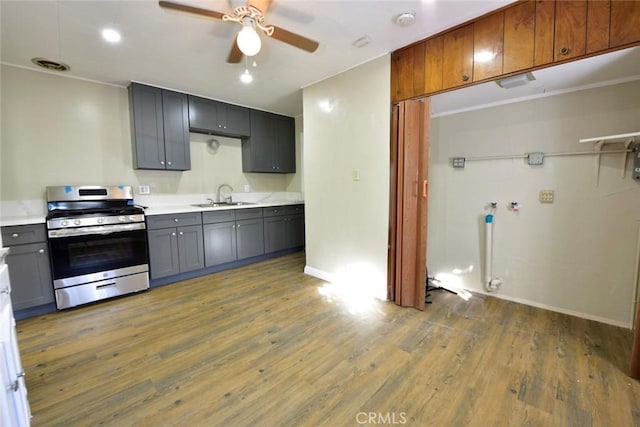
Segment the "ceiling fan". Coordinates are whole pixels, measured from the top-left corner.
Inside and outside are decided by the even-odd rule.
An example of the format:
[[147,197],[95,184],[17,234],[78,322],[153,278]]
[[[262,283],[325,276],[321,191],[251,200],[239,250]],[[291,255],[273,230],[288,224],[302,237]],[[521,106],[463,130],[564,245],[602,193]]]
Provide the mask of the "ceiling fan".
[[273,25],[265,25],[264,16],[273,0],[247,0],[246,5],[234,8],[232,14],[226,14],[215,11],[167,1],[159,1],[159,6],[165,8],[238,23],[243,27],[237,34],[227,59],[227,63],[239,63],[244,55],[249,56],[257,55],[261,47],[261,39],[256,31],[256,27],[270,37],[306,51],[313,53],[318,48],[319,43],[315,41]]

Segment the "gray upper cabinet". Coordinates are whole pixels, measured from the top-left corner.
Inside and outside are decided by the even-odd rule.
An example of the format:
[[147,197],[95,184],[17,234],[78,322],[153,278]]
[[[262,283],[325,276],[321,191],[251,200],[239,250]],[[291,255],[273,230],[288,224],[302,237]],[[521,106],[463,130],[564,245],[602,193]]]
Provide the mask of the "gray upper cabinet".
[[132,83],[129,88],[132,122],[132,132],[134,143],[134,164],[136,169],[190,170],[189,123],[188,98],[186,94],[179,93],[136,83]]
[[199,97],[189,96],[189,125],[192,132],[235,137],[245,137],[249,136],[251,131],[250,122],[250,110],[247,108]]
[[12,289],[11,298],[14,311],[38,306],[54,302],[53,286],[52,282],[45,228],[44,224],[2,227],[3,244],[11,248],[6,260],[9,271]]
[[251,109],[251,136],[242,142],[242,149],[243,171],[248,172],[281,173],[295,173],[295,123],[293,118]]

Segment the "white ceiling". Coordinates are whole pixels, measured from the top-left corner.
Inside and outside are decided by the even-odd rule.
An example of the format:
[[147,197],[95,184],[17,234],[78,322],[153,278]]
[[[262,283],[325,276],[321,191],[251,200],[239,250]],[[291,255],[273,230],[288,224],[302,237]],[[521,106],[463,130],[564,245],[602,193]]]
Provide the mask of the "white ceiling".
[[[234,36],[240,25],[166,10],[159,7],[157,1],[145,0],[23,1],[0,0],[1,30],[1,59],[3,63],[32,68],[31,58],[40,57],[63,62],[71,66],[68,75],[123,86],[136,81],[288,115],[302,114],[302,93],[301,88],[507,4],[513,0],[350,0],[274,0],[265,21],[320,42],[319,50],[311,54],[275,40],[263,40],[263,48],[255,58],[258,67],[250,69],[254,76],[253,84],[245,85],[238,79],[246,64],[227,64],[226,59]],[[503,90],[492,83],[437,96],[433,103],[434,113],[440,114],[515,97],[556,90],[573,85],[590,85],[597,81],[625,78],[638,73],[640,49],[589,66],[586,71],[575,71],[583,61],[574,63],[572,72],[549,69],[535,72],[537,80],[531,87]],[[179,0],[183,3],[226,13],[245,2],[234,0]],[[100,31],[106,27],[116,28],[122,35],[122,42],[112,46],[101,39]],[[416,20],[413,26],[401,27],[393,23],[396,15],[406,11],[415,12]],[[352,42],[366,35],[373,40],[363,48],[354,47]],[[594,67],[608,70],[593,71]]]

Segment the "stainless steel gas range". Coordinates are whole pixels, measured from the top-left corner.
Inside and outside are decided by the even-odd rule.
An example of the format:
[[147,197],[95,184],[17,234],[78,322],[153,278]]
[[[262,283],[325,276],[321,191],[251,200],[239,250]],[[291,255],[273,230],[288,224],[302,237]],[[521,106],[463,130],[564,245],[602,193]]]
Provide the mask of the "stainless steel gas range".
[[149,289],[147,243],[144,210],[134,205],[131,186],[57,186],[47,188],[47,228],[57,309],[63,309],[125,294]]

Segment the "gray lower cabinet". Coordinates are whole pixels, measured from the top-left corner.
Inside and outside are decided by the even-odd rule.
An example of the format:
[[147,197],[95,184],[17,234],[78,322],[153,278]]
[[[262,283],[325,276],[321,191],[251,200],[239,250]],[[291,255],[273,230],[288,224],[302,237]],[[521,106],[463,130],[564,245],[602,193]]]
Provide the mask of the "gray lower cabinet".
[[134,165],[137,169],[186,170],[191,169],[190,160],[190,149],[188,95],[136,83],[132,83],[129,90],[130,94],[132,125],[132,132],[134,147]]
[[242,152],[243,172],[290,173],[295,173],[295,125],[294,118],[256,110],[251,110],[251,136],[242,142]]
[[203,225],[205,245],[205,264],[207,267],[221,264],[233,261],[237,259],[237,253],[236,226],[235,222],[224,222],[220,223],[208,224]]
[[264,209],[264,238],[265,252],[270,253],[304,246],[304,209],[303,205],[291,205],[289,206],[278,206]]
[[[200,212],[183,214],[151,216],[147,217],[150,276],[155,279],[204,268],[204,256],[203,235]],[[178,225],[185,224],[175,227],[167,227],[167,225]]]
[[205,248],[205,263],[207,267],[244,259],[264,254],[263,214],[261,208],[204,212],[203,216]]
[[11,282],[11,298],[14,311],[38,306],[54,302],[54,296],[50,264],[46,239],[46,233],[44,224],[2,227],[3,244],[11,249],[6,259]]
[[265,252],[264,243],[263,222],[263,218],[258,218],[256,219],[252,219],[237,221],[236,226],[237,254],[237,259],[244,259],[256,256],[263,255]]

